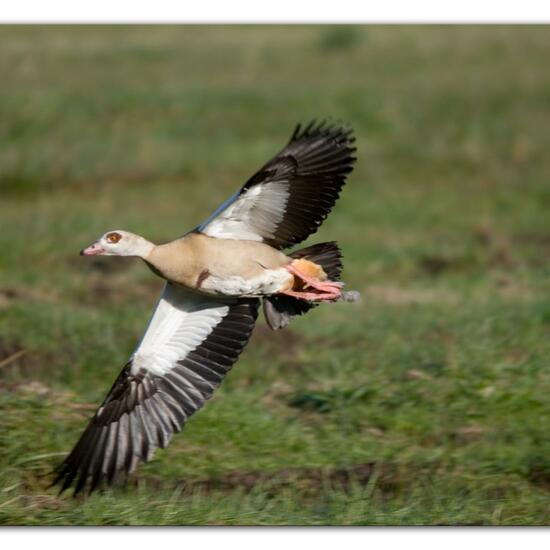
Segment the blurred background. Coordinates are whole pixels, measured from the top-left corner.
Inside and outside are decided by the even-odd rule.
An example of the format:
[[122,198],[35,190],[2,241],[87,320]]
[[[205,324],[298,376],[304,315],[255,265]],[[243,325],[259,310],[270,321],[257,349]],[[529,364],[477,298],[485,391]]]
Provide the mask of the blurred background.
[[[550,519],[550,215],[550,33],[547,27],[453,26],[128,26],[0,27],[0,524],[547,524]],[[150,464],[140,467],[125,486],[77,502],[48,488],[51,470],[71,448],[141,336],[163,284],[135,259],[79,258],[78,251],[109,229],[124,228],[158,242],[171,240],[199,223],[286,143],[296,123],[328,117],[349,122],[357,132],[358,162],[333,213],[309,243],[338,239],[345,255],[345,282],[362,293],[362,303],[325,305],[274,334],[261,319],[247,349],[214,398]]]

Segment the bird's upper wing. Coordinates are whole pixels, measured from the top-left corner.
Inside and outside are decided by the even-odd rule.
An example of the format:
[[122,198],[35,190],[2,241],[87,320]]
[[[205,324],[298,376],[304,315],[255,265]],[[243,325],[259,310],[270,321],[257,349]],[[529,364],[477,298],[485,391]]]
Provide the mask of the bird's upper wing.
[[234,195],[219,207],[197,230],[209,236],[220,238],[262,241],[279,249],[290,247],[304,240],[317,230],[334,205],[347,176],[353,170],[355,149],[352,130],[338,126],[327,126],[324,122],[316,126],[312,123],[303,129],[298,125],[286,147],[264,166]]
[[157,447],[164,448],[192,414],[197,411],[212,394],[234,363],[249,339],[257,316],[258,299],[221,300],[199,295],[168,283],[142,340],[71,452],[60,466],[55,483],[61,482],[61,492],[76,482],[75,494],[82,490],[90,479],[90,492],[103,480],[110,484],[122,472],[129,473],[134,470],[139,462],[149,460]]

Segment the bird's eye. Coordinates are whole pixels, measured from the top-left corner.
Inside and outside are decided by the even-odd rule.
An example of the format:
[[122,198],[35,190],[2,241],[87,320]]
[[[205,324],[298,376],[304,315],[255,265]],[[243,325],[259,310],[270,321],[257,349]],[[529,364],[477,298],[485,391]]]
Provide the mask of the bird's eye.
[[112,232],[106,235],[106,240],[110,243],[117,243],[120,241],[121,237],[122,236],[118,233],[116,232]]

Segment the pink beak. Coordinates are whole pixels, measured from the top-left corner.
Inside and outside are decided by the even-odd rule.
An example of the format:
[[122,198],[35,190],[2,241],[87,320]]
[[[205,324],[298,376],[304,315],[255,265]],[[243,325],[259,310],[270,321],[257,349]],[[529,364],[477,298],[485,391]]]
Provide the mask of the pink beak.
[[86,248],[80,251],[80,255],[92,256],[93,255],[98,255],[103,254],[104,250],[97,241]]

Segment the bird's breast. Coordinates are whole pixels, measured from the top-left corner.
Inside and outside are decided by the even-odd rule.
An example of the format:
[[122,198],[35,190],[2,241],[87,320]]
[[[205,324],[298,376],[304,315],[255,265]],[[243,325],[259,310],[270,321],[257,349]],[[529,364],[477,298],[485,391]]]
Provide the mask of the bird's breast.
[[198,290],[207,294],[229,296],[250,297],[254,297],[270,295],[277,293],[292,287],[294,279],[293,275],[284,268],[278,268],[276,269],[265,269],[260,275],[248,278],[237,275],[226,277],[222,277],[215,275],[210,275],[204,278]]

